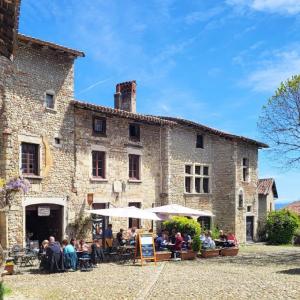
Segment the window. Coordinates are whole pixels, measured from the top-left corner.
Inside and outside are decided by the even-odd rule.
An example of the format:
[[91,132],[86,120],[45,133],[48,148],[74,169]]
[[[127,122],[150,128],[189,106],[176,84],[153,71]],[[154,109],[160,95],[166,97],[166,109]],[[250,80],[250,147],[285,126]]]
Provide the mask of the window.
[[129,136],[130,140],[136,141],[140,141],[140,125],[138,124],[129,124]]
[[46,103],[46,107],[49,108],[54,109],[54,94],[50,93],[46,93],[46,94],[45,98],[46,97],[45,101]]
[[247,158],[243,158],[242,163],[242,171],[243,181],[248,181],[249,179],[249,160]]
[[238,206],[239,208],[243,208],[243,193],[241,190],[238,197]]
[[198,223],[200,223],[201,227],[201,229],[206,230],[210,230],[211,228],[211,217],[202,216],[197,219]]
[[93,119],[93,133],[96,134],[100,134],[105,135],[106,133],[106,120],[105,118],[95,117]]
[[129,154],[129,179],[134,180],[140,180],[140,157],[139,155]]
[[[140,219],[133,218],[129,218],[129,228],[140,228]],[[128,206],[130,207],[133,206],[139,208],[141,208],[141,203],[139,202],[129,202]]]
[[185,192],[188,193],[210,193],[209,180],[210,182],[209,166],[196,164],[194,165],[185,165]]
[[38,165],[39,153],[39,145],[35,144],[26,143],[22,143],[21,146],[21,155],[22,163],[21,161],[22,169],[22,173],[28,175],[39,175]]
[[103,178],[104,180],[105,176],[105,152],[99,151],[92,151],[92,173],[93,177]]
[[61,141],[60,138],[55,138],[54,141],[55,141],[55,145],[61,145]]
[[250,206],[249,204],[247,207],[247,212],[251,212],[252,208],[251,204]]
[[203,135],[198,134],[197,136],[196,143],[196,148],[204,148],[203,139]]

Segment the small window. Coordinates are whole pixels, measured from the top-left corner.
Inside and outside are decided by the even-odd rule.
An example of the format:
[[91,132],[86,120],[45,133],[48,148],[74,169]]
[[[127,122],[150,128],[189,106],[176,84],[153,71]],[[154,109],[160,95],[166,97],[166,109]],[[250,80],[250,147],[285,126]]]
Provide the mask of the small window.
[[22,167],[22,173],[28,175],[39,175],[39,167],[38,163],[39,155],[39,145],[35,144],[26,143],[22,143],[21,146],[21,155],[22,163],[21,161]]
[[252,208],[251,204],[250,207],[248,204],[247,208],[247,212],[251,212]]
[[195,174],[200,175],[201,175],[201,166],[197,165],[195,167]]
[[105,118],[95,117],[93,119],[93,133],[96,134],[100,134],[105,135],[106,133],[106,120]]
[[198,164],[194,164],[196,165],[185,165],[185,192],[188,193],[198,193],[196,194],[205,193],[210,193],[210,181],[209,170],[209,166]]
[[239,194],[238,201],[238,206],[239,208],[243,208],[243,193],[242,190]]
[[92,151],[92,173],[93,177],[102,178],[104,179],[105,177],[105,152],[99,151]]
[[196,148],[204,148],[203,141],[203,135],[198,134],[197,136],[196,143]]
[[249,180],[249,160],[247,158],[243,158],[242,163],[242,173],[243,181],[245,181],[245,182]]
[[140,180],[140,157],[139,155],[129,154],[129,179],[134,180]]
[[60,138],[55,138],[54,141],[55,141],[55,145],[61,145],[61,141]]
[[46,93],[46,97],[45,101],[46,103],[46,107],[49,108],[54,109],[54,94]]
[[138,124],[129,124],[129,136],[130,140],[136,141],[140,141],[140,125]]

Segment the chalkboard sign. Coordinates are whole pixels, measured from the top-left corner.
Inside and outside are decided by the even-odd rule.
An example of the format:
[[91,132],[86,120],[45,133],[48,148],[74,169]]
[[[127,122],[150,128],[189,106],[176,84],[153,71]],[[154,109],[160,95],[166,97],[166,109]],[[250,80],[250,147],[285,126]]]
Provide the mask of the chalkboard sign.
[[136,246],[135,257],[141,259],[141,263],[143,266],[143,261],[146,260],[152,260],[156,263],[156,256],[154,243],[154,239],[152,234],[147,234],[141,233],[143,234],[138,234],[136,242]]

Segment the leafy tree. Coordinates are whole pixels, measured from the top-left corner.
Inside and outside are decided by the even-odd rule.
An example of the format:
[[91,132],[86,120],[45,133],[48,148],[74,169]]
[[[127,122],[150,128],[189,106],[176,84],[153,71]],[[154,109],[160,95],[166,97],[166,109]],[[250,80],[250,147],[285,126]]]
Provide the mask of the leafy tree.
[[267,142],[271,147],[271,151],[276,159],[290,167],[295,167],[300,165],[300,75],[296,75],[282,83],[273,96],[269,100],[267,104],[263,107],[262,114],[259,120],[258,125],[259,128]]
[[300,223],[298,215],[288,210],[284,210],[274,211],[269,213],[267,218],[266,225],[266,229],[267,237],[268,241],[272,244],[287,244],[291,242],[296,231],[299,227]]

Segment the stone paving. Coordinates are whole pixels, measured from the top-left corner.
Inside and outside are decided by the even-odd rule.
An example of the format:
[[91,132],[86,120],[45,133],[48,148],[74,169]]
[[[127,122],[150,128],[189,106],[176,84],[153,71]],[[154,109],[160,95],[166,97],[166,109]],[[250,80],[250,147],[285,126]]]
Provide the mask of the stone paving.
[[156,266],[152,264],[145,266],[121,265],[109,263],[102,264],[91,272],[77,272],[47,275],[37,274],[33,271],[23,274],[5,277],[5,284],[14,291],[7,299],[93,299],[223,299],[300,299],[300,247],[279,247],[259,245],[254,245],[241,248],[239,255],[235,257],[221,257],[209,259],[198,259],[194,261],[168,262],[160,263]]

